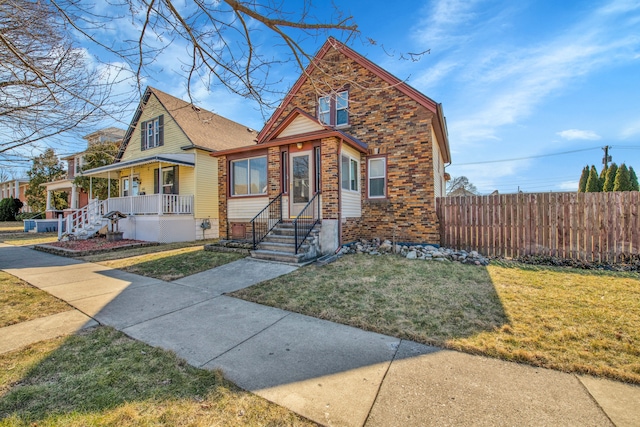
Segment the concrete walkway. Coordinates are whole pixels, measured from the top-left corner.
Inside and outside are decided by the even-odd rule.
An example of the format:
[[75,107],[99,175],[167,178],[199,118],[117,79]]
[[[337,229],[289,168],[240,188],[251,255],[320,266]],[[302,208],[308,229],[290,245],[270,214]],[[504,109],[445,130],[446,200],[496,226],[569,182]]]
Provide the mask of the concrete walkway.
[[[139,340],[174,351],[193,365],[208,369],[221,369],[228,378],[240,386],[321,424],[335,426],[519,425],[640,426],[640,388],[616,382],[574,375],[435,348],[240,300],[222,294],[293,271],[295,267],[246,259],[172,282],[166,282],[32,250],[0,244],[0,268],[66,301],[78,310],[0,329],[0,353],[50,336],[60,335],[99,323],[114,327]],[[36,331],[27,339],[26,329]]]

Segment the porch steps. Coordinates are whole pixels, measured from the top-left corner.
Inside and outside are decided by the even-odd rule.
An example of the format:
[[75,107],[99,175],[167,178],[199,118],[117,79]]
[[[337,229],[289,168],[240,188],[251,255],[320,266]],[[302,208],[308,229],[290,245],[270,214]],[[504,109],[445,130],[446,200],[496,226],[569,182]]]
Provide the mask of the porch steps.
[[317,239],[319,232],[320,225],[316,225],[306,240],[295,254],[295,230],[292,222],[285,221],[275,226],[262,242],[258,244],[258,248],[251,251],[251,256],[257,259],[296,264],[304,263],[316,259],[318,251],[312,249],[311,242]]

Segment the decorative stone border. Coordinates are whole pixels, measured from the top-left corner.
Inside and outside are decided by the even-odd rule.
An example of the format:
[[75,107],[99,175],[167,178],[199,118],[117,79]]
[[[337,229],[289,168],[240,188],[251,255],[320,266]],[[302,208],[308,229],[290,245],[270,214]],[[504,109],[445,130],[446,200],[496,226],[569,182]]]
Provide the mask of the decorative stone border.
[[70,249],[57,247],[45,244],[34,245],[32,248],[36,250],[60,256],[68,257],[72,258],[99,254],[107,252],[117,251],[127,249],[155,246],[160,244],[156,242],[145,242],[143,243],[135,243],[111,248],[79,251]]
[[388,240],[380,241],[380,239],[374,239],[370,241],[362,239],[344,246],[338,251],[338,255],[364,253],[371,255],[396,254],[405,257],[406,259],[429,260],[443,262],[457,262],[461,263],[481,266],[485,266],[489,264],[489,259],[481,255],[476,251],[472,251],[468,252],[463,250],[458,251],[449,248],[439,247],[434,245],[401,243],[394,244]]

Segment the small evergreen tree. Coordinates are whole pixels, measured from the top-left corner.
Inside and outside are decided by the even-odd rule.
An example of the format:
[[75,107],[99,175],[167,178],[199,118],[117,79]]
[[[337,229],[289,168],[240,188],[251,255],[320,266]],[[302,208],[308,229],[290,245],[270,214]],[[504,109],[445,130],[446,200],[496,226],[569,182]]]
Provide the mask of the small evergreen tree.
[[618,167],[616,163],[612,163],[609,167],[607,171],[605,182],[603,187],[603,191],[608,192],[614,191],[614,183],[617,171],[618,171]]
[[618,168],[618,169],[614,183],[614,191],[631,191],[632,186],[629,171],[624,163]]
[[586,192],[598,192],[600,191],[599,186],[599,179],[598,174],[596,168],[592,164],[589,174],[589,176],[587,181]]
[[631,182],[632,191],[640,191],[640,187],[639,185],[638,178],[633,168],[634,167],[629,167],[630,180]]
[[582,171],[581,177],[580,178],[578,192],[585,192],[589,175],[589,167],[585,166]]
[[599,191],[604,191],[604,185],[608,168],[605,165],[601,171],[599,175]]

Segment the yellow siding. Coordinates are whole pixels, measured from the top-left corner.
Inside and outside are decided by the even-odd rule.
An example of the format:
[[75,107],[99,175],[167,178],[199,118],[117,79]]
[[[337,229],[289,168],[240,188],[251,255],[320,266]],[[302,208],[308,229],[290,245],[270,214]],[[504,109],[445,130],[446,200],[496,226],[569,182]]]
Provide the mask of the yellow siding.
[[[154,171],[159,168],[159,163],[152,163],[139,166],[133,168],[133,175],[140,178],[139,191],[149,195],[154,194]],[[179,182],[179,194],[184,195],[194,195],[194,167],[179,166],[178,176]],[[124,169],[120,171],[120,178],[127,177],[130,175],[130,169]],[[162,168],[166,168],[173,167],[173,165],[166,163],[162,163]],[[111,177],[116,177],[114,172]]]
[[218,203],[218,175],[217,158],[211,157],[207,152],[196,150],[196,167],[194,176],[195,192],[195,218],[219,218]]
[[[359,188],[357,192],[346,190],[341,187],[341,218],[355,217],[358,218],[362,216],[362,209],[361,196],[363,189]],[[341,153],[342,154],[349,156],[355,159],[359,162],[359,174],[361,174],[362,168],[362,160],[359,152],[345,144],[342,144]],[[362,176],[359,176],[358,182],[361,188],[363,180]]]
[[[127,161],[159,154],[176,153],[180,153],[184,151],[179,148],[187,145],[191,145],[187,137],[158,100],[152,93],[143,111],[129,142],[121,161]],[[142,151],[141,149],[141,126],[142,122],[159,116],[164,114],[164,145]]]

